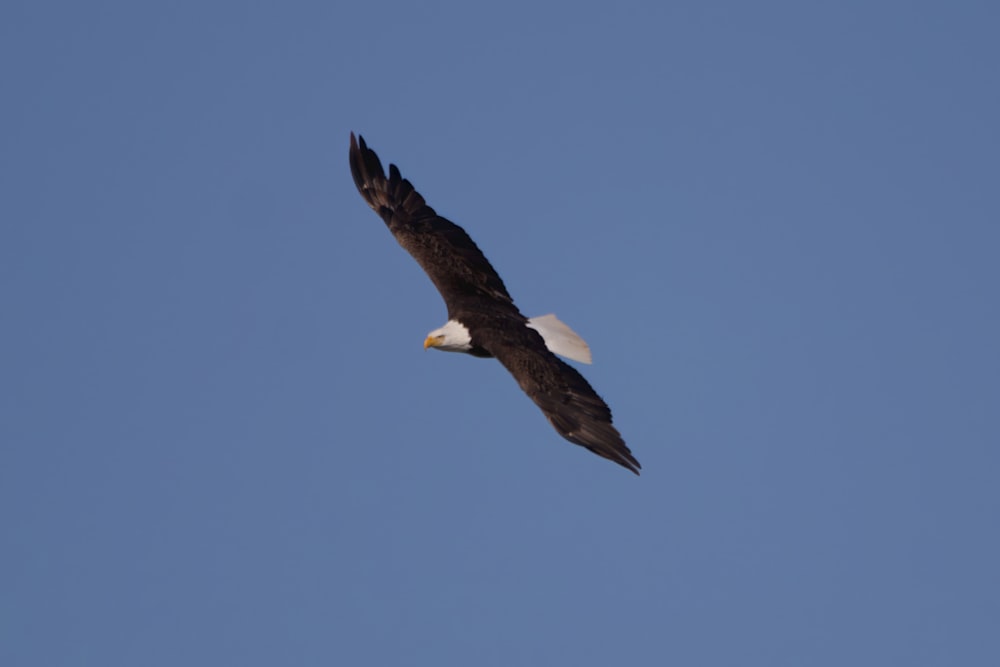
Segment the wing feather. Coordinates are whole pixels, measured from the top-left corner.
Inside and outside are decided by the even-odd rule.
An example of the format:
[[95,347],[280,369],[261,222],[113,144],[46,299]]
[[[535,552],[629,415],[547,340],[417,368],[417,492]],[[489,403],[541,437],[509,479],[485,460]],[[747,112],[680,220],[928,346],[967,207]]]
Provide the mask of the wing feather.
[[357,141],[351,133],[350,164],[353,178],[359,191],[370,207],[378,213],[401,246],[409,252],[428,275],[444,299],[451,319],[460,309],[509,306],[516,312],[513,302],[500,277],[481,251],[462,228],[436,213],[406,179],[402,178],[398,168],[390,163],[388,179],[377,155],[368,147],[361,136]]
[[578,371],[561,360],[545,347],[544,341],[536,331],[526,326],[513,332],[507,329],[501,336],[490,330],[480,337],[480,344],[496,358],[514,377],[523,391],[534,401],[558,433],[567,440],[639,474],[641,467],[614,425],[610,408]]

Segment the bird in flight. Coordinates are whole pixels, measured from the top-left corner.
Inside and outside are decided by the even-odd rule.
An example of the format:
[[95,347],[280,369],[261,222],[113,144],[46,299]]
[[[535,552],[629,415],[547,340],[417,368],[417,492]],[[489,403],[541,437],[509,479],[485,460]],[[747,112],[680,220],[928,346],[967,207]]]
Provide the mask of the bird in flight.
[[444,298],[449,320],[427,336],[423,347],[497,359],[514,377],[523,391],[534,401],[557,432],[566,439],[639,475],[640,465],[613,424],[611,410],[580,373],[555,355],[586,363],[591,361],[589,347],[577,334],[551,314],[530,319],[521,314],[496,271],[466,232],[460,227],[436,213],[392,163],[387,177],[377,154],[367,146],[364,139],[351,133],[349,159],[353,179],[362,197],[382,219],[401,246],[418,262]]

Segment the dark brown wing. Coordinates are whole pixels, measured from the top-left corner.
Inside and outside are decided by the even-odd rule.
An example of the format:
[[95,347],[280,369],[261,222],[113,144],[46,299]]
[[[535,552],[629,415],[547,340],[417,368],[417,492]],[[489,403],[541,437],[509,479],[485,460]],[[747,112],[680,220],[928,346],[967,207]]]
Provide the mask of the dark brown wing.
[[547,349],[540,335],[528,327],[509,328],[480,330],[478,343],[493,355],[514,376],[521,388],[538,406],[552,425],[564,438],[622,466],[638,474],[641,466],[613,425],[611,410],[579,372],[559,359]]
[[408,251],[428,275],[444,299],[448,309],[449,318],[454,318],[458,312],[469,309],[508,307],[516,312],[513,302],[500,277],[477,246],[463,229],[437,214],[407,180],[402,178],[395,165],[390,164],[388,179],[376,153],[368,148],[362,136],[356,141],[352,132],[349,158],[352,175],[359,192],[384,221],[401,246]]

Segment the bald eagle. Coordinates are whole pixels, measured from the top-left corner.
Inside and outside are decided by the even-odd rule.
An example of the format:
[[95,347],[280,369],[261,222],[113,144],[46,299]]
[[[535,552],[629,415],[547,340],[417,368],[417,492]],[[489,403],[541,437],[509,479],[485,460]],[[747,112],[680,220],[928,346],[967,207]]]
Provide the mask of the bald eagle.
[[444,326],[429,333],[423,347],[495,358],[514,376],[523,391],[535,402],[558,433],[572,443],[577,444],[638,474],[641,467],[612,423],[611,410],[579,372],[559,359],[556,354],[590,364],[590,352],[585,342],[553,315],[528,319],[520,313],[496,271],[463,228],[438,215],[392,163],[387,178],[377,154],[366,145],[364,139],[351,133],[349,159],[353,179],[362,197],[383,220],[400,245],[409,252],[428,275],[445,301],[449,318]]

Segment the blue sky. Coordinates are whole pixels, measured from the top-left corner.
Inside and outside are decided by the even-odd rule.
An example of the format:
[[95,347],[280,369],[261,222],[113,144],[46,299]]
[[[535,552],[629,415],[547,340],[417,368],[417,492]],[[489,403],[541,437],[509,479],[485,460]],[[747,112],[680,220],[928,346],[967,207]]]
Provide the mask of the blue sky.
[[[1000,663],[1000,488],[1000,264],[998,10],[988,2],[388,3],[6,3],[0,11],[0,310],[0,663],[7,665],[795,665],[995,665]],[[582,370],[613,408],[618,426],[645,469],[639,478],[560,439],[498,363],[421,350],[424,334],[445,322],[444,306],[431,284],[353,189],[346,159],[352,129],[405,174],[439,212],[463,225],[485,251],[526,315],[555,312],[590,342],[596,363]]]

